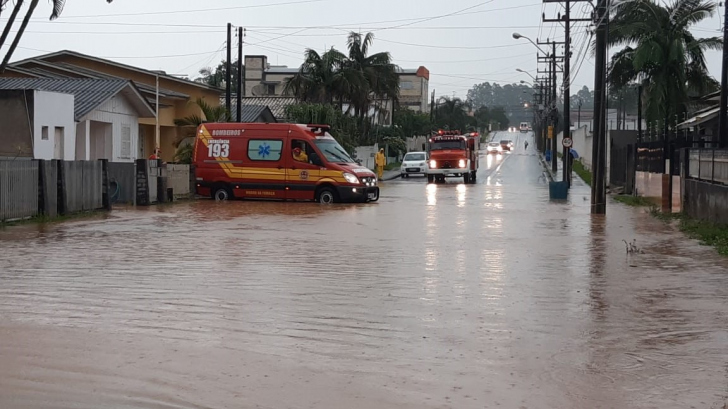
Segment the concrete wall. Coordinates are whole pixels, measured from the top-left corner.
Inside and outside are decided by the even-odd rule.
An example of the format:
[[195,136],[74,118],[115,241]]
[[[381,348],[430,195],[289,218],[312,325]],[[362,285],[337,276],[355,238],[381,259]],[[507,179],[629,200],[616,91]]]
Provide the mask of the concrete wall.
[[[34,95],[34,119],[33,123],[34,135],[34,158],[43,159],[75,160],[76,154],[76,126],[74,114],[74,96],[70,94],[42,91],[35,90]],[[43,128],[47,126],[47,139],[43,139]]]
[[2,132],[0,132],[0,157],[13,158],[33,158],[33,130],[32,125],[35,113],[33,108],[34,98],[34,92],[31,90],[2,90],[0,93],[0,124],[2,124]]
[[174,198],[185,198],[190,196],[190,165],[172,164],[167,164],[167,187],[173,189]]
[[[582,127],[572,131],[573,148],[578,154],[581,161],[587,169],[591,169],[592,155],[592,142],[593,138],[587,127]],[[560,153],[562,150],[563,132],[560,132],[557,136],[557,143]]]
[[424,136],[416,136],[414,137],[408,137],[406,140],[407,152],[418,151],[426,151],[427,146],[428,137]]
[[[662,182],[663,174],[645,172],[637,171],[635,177],[635,195],[650,198],[662,198],[663,193]],[[673,176],[673,191],[672,196],[673,212],[678,212],[682,210],[682,205],[683,195],[681,189],[681,176]]]
[[713,184],[692,179],[686,179],[684,184],[685,188],[685,212],[691,217],[716,223],[724,224],[728,224],[728,187],[723,185]]

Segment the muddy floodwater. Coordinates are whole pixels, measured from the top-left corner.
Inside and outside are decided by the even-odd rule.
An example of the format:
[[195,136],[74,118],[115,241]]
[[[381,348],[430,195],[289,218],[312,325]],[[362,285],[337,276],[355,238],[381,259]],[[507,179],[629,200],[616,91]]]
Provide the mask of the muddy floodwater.
[[[523,136],[513,134],[519,146],[511,154],[482,156],[478,183],[429,185],[420,177],[382,183],[382,200],[367,205],[332,205],[243,201],[218,203],[207,200],[141,209],[119,208],[107,216],[43,225],[25,225],[0,230],[0,409],[201,408],[720,408],[728,402],[728,262],[644,212],[609,202],[607,217],[589,216],[589,189],[580,182],[571,190],[569,203],[551,203],[537,156],[522,149]],[[623,240],[635,240],[645,253],[627,256]]]

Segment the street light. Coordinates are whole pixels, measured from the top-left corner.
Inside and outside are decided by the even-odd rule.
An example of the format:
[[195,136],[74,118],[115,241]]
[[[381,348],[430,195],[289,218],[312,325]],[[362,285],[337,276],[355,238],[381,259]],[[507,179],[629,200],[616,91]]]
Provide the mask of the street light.
[[[519,68],[516,68],[516,71],[519,72],[523,73],[529,76],[530,77],[535,81],[536,81],[535,77],[528,72]],[[521,83],[524,83],[524,81],[521,81]]]
[[549,54],[542,49],[532,40],[529,37],[521,35],[521,34],[514,32],[512,35],[514,39],[518,40],[519,39],[524,38],[528,40],[530,42],[538,49],[543,53],[546,55],[548,55]]

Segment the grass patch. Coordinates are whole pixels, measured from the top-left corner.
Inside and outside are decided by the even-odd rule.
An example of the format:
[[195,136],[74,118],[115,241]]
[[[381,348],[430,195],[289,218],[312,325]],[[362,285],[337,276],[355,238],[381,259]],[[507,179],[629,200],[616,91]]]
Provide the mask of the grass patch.
[[617,195],[612,198],[617,201],[624,204],[631,206],[640,207],[649,207],[656,206],[656,203],[651,199],[639,196],[625,195]]
[[573,164],[572,169],[587,185],[591,186],[592,175],[590,171],[586,169],[580,160],[574,160]]
[[721,256],[728,256],[728,225],[723,225],[691,218],[684,214],[680,213],[663,213],[659,207],[655,205],[651,205],[650,213],[656,218],[667,223],[675,223],[679,230],[691,238],[698,240],[701,245],[712,246]]
[[728,226],[721,225],[689,218],[681,217],[679,224],[680,230],[690,237],[699,240],[702,244],[712,246],[723,256],[728,256]]
[[395,163],[391,163],[384,166],[384,170],[390,171],[389,170],[399,169],[401,165],[401,163],[399,162],[393,162]]

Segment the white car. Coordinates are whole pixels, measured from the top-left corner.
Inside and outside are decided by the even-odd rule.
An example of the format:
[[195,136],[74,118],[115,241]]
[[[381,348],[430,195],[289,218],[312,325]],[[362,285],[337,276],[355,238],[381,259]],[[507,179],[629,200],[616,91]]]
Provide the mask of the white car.
[[401,166],[401,175],[403,178],[407,177],[411,174],[421,174],[426,177],[427,173],[427,156],[426,152],[408,152],[404,157]]
[[503,149],[500,142],[491,142],[487,144],[487,152],[490,154],[494,153],[495,154],[501,154],[503,151]]

